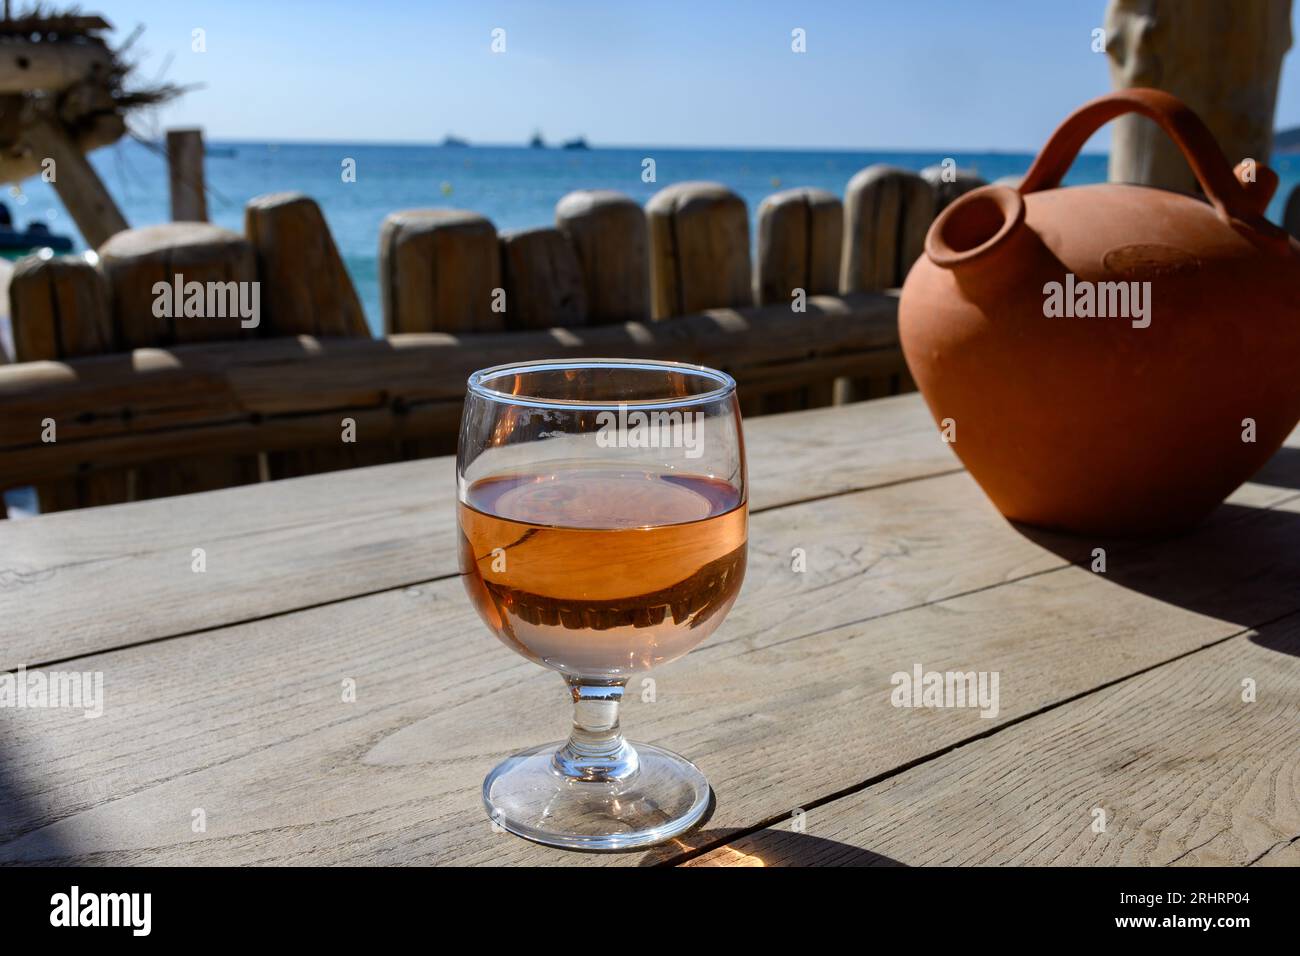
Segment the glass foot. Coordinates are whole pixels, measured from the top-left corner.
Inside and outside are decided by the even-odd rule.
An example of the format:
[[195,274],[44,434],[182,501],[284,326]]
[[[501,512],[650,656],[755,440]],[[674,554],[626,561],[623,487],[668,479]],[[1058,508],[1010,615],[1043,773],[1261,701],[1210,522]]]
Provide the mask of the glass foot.
[[567,746],[564,741],[525,750],[506,759],[485,778],[482,798],[493,821],[510,832],[538,843],[564,848],[590,850],[623,850],[654,845],[685,832],[701,819],[708,805],[710,788],[702,772],[683,757],[649,744],[633,744],[635,770],[620,779],[586,780],[562,774],[555,756]]

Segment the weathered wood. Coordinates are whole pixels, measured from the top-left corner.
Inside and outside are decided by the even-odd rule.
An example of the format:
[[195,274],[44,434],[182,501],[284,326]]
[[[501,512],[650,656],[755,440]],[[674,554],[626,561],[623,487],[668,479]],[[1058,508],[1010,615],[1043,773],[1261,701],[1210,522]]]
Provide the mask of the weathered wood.
[[[9,302],[16,361],[23,362],[66,359],[113,352],[114,342],[107,284],[98,270],[83,257],[30,255],[15,264],[9,287]],[[77,476],[38,485],[36,489],[40,510],[44,513],[127,500],[128,474],[121,470],[107,470],[95,475]]]
[[[791,321],[800,321],[798,305],[807,295],[833,293],[837,286],[843,223],[842,203],[833,195],[823,190],[802,188],[784,191],[768,197],[760,204],[758,215],[758,250],[754,282],[754,300],[759,305],[785,305],[792,310]],[[814,381],[797,389],[770,393],[755,405],[755,412],[778,412],[832,404],[834,380],[830,377]],[[746,399],[754,394],[751,388]]]
[[194,128],[168,130],[166,134],[166,147],[169,175],[171,219],[178,222],[188,221],[207,222],[208,218],[204,168],[204,143],[201,129]]
[[[239,338],[250,340],[258,337],[261,318],[260,291],[252,247],[240,235],[208,223],[185,222],[160,225],[118,233],[100,248],[99,266],[108,280],[117,342],[128,348]],[[137,498],[149,498],[225,487],[257,481],[261,472],[256,452],[231,457],[198,453],[188,448],[183,457],[137,468],[132,495]],[[93,415],[105,414],[103,405],[85,409]],[[240,315],[240,306],[247,306],[248,318]],[[119,358],[105,360],[120,364]]]
[[[1300,725],[1295,718],[1300,695],[1300,622],[1294,617],[1233,638],[944,755],[866,789],[807,812],[802,835],[782,826],[759,831],[700,857],[691,865],[854,865],[872,856],[906,865],[1017,866],[1033,865],[1140,866],[1191,865],[1252,866],[1293,842],[1300,831]],[[1242,676],[1257,683],[1259,696],[1255,703],[1242,702]]]
[[495,291],[501,288],[501,266],[496,229],[489,220],[474,213],[454,210],[430,209],[390,213],[381,227],[379,261],[380,283],[386,334],[433,331],[476,332],[498,331],[505,328],[505,312],[494,309]]
[[[133,355],[88,359],[66,364],[38,363],[0,368],[0,488],[60,476],[60,471],[135,463],[207,449],[234,452],[277,450],[337,442],[341,415],[368,415],[366,433],[378,440],[411,434],[406,421],[423,410],[441,421],[455,421],[468,375],[476,368],[529,358],[604,355],[673,359],[719,365],[744,384],[779,374],[781,387],[793,387],[811,359],[839,357],[847,374],[870,373],[877,368],[883,350],[898,355],[895,298],[865,294],[846,298],[813,296],[803,320],[792,324],[786,307],[719,310],[665,322],[457,337],[440,334],[396,336],[383,341],[297,338],[140,350]],[[47,414],[63,423],[57,447],[32,447],[31,427]],[[455,424],[428,433],[455,437]]]
[[262,284],[263,333],[267,335],[366,336],[370,334],[360,300],[317,202],[300,193],[274,193],[251,199],[245,208],[245,234],[256,256],[258,277]]
[[988,184],[974,170],[947,168],[940,163],[923,169],[920,174],[932,188],[935,197],[934,216],[938,216],[952,201],[972,190]]
[[500,236],[506,327],[512,330],[531,330],[586,325],[588,306],[582,271],[572,245],[564,233],[554,228],[538,228],[504,233]]
[[650,270],[648,226],[644,210],[628,196],[608,190],[579,190],[565,195],[556,206],[556,225],[571,241],[580,266],[587,301],[588,323],[593,325],[646,321],[650,316]]
[[911,266],[922,252],[925,234],[934,218],[935,196],[929,184],[916,173],[884,165],[873,165],[855,174],[848,184],[845,200],[845,234],[840,271],[840,292],[879,290],[899,287]]
[[[129,348],[209,340],[257,337],[259,326],[242,327],[243,321],[260,323],[260,314],[245,321],[238,315],[209,314],[207,296],[202,297],[201,315],[184,315],[185,306],[190,297],[189,283],[201,283],[206,291],[208,283],[254,283],[257,277],[253,249],[243,237],[226,229],[206,223],[172,223],[131,230],[116,235],[99,249],[100,266],[110,285],[114,323],[120,345]],[[160,282],[171,290],[164,298],[155,289]],[[180,302],[175,295],[177,281],[182,284]],[[222,294],[222,305],[228,306],[228,296]],[[174,313],[158,315],[159,310]]]
[[804,188],[783,191],[764,198],[758,210],[758,250],[754,289],[755,303],[761,305],[791,303],[794,290],[801,289],[807,294],[833,294],[837,289],[843,229],[843,208],[838,198],[825,190]]
[[[543,848],[493,831],[479,805],[481,776],[501,757],[537,739],[537,727],[564,727],[566,702],[556,678],[474,631],[481,628],[454,577],[78,661],[80,669],[104,671],[112,706],[101,721],[56,708],[2,712],[8,778],[27,799],[0,806],[0,859],[11,861],[270,863],[544,863],[626,865],[671,860],[915,762],[926,761],[978,735],[1034,727],[1038,715],[1149,668],[1158,668],[1297,605],[1294,512],[1226,513],[1202,531],[1152,549],[1113,554],[1107,576],[1062,563],[1051,547],[1028,540],[986,507],[968,476],[954,474],[769,511],[755,519],[749,584],[722,631],[684,660],[657,671],[655,703],[630,701],[624,724],[634,735],[691,755],[711,779],[717,806],[707,827],[650,854],[581,855]],[[918,711],[889,706],[890,674],[919,661],[934,669],[995,669],[1005,676],[999,714],[984,720],[974,710]],[[1215,748],[1187,766],[1189,790],[1211,788],[1229,765],[1240,780],[1250,769]],[[1260,834],[1233,809],[1268,807],[1276,796],[1237,788],[1216,823]],[[1135,719],[1131,699],[1110,704],[1096,730],[1122,740]],[[176,807],[204,807],[209,831],[195,835]],[[1178,737],[1167,733],[1152,761],[1185,759]],[[257,535],[226,552],[223,561],[238,561],[266,541]],[[808,548],[808,573],[790,572],[790,549]],[[1272,820],[1290,826],[1295,801],[1289,798]],[[847,425],[871,406],[832,410]],[[1269,744],[1268,780],[1284,781]],[[1005,789],[1006,771],[975,778]],[[339,692],[344,679],[356,683],[355,702]],[[1272,742],[1292,744],[1294,720]],[[511,687],[511,707],[500,707],[500,687]],[[201,728],[178,739],[176,726]]]
[[1284,211],[1282,224],[1291,235],[1300,238],[1300,185],[1293,188],[1287,199]]
[[[1223,4],[1217,0],[1109,0],[1104,25],[1113,88],[1156,87],[1178,96],[1205,122],[1233,166],[1247,157],[1265,165],[1271,158],[1275,107],[1282,59],[1291,45],[1291,0],[1254,0],[1248,3]],[[1200,187],[1175,143],[1151,121],[1132,113],[1118,118],[1113,125],[1109,164],[1110,181],[1138,183],[1195,194]]]
[[666,187],[650,199],[645,210],[650,228],[652,315],[657,319],[690,314],[704,309],[747,306],[753,302],[747,210],[743,199],[722,184],[703,182],[686,182]]
[[[262,284],[262,332],[268,336],[306,334],[322,337],[370,337],[360,300],[317,202],[299,193],[276,193],[253,198],[245,208],[245,233],[255,252],[259,280]],[[351,430],[344,421],[352,416],[339,415],[332,444],[314,448],[271,452],[266,455],[268,477],[277,479],[391,461],[402,458],[401,448],[392,441],[370,441],[354,417]]]
[[26,141],[35,157],[54,161],[52,184],[84,238],[91,246],[98,247],[114,235],[128,228],[127,222],[79,146],[71,141],[62,127],[48,119],[37,119],[26,128]]
[[[232,607],[253,618],[458,573],[454,512],[455,477],[451,458],[227,490],[19,523],[0,529],[0,554],[10,556],[11,585],[0,589],[0,611],[7,622],[5,648],[24,655],[0,657],[0,667],[57,659],[229,623]],[[829,409],[756,419],[745,424],[751,463],[751,511],[756,514],[788,504],[960,470],[948,447],[935,440],[933,424],[922,404],[910,398],[877,402],[855,427],[845,428],[842,416]],[[201,582],[193,579],[188,557],[195,546],[205,546],[212,559]],[[834,456],[837,469],[807,469],[806,462],[812,453]],[[247,553],[229,550],[237,541],[261,542]],[[219,527],[221,543],[209,541]]]

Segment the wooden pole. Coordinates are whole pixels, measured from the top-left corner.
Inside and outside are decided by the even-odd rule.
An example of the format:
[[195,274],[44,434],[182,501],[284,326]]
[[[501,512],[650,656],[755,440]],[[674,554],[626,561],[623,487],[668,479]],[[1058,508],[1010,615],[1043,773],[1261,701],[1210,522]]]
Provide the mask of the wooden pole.
[[[1109,0],[1104,26],[1113,87],[1156,87],[1178,96],[1204,120],[1232,165],[1250,157],[1263,166],[1270,161],[1275,109],[1282,58],[1291,45],[1291,0]],[[1193,174],[1175,144],[1151,120],[1127,114],[1114,122],[1109,164],[1110,181],[1139,183],[1191,193],[1199,190]]]
[[84,154],[68,137],[64,130],[52,120],[44,118],[35,121],[28,130],[28,141],[36,155],[53,160],[54,187],[87,243],[97,248],[113,235],[128,228],[127,222]]
[[202,131],[196,128],[167,130],[166,137],[172,220],[178,222],[192,221],[199,222],[209,221],[206,199],[204,167],[204,147]]

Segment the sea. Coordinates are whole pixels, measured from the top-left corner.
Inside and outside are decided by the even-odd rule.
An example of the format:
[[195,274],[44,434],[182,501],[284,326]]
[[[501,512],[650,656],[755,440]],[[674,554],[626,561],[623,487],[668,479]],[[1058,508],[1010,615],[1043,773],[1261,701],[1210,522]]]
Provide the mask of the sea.
[[[687,180],[715,180],[735,190],[748,203],[752,231],[757,207],[765,196],[788,187],[820,187],[842,196],[849,179],[861,169],[881,162],[916,171],[948,159],[988,180],[1023,175],[1034,158],[1031,153],[706,149],[646,147],[573,150],[508,146],[389,145],[210,141],[206,169],[210,220],[242,232],[244,203],[255,196],[278,191],[301,191],[318,201],[359,293],[372,331],[381,335],[382,321],[377,274],[379,229],[384,218],[393,211],[415,208],[460,208],[486,215],[500,231],[553,225],[555,202],[573,189],[594,188],[616,189],[643,203],[664,186]],[[161,223],[169,219],[168,179],[164,156],[156,144],[130,139],[92,153],[91,160],[132,226]],[[37,219],[86,248],[51,186],[37,177],[10,188],[5,199],[19,228]],[[1285,197],[1300,180],[1300,154],[1280,154],[1273,163],[1283,182],[1268,212],[1278,222]],[[1105,181],[1107,156],[1094,153],[1079,156],[1066,179],[1067,185]],[[645,182],[646,159],[653,159],[655,182]]]

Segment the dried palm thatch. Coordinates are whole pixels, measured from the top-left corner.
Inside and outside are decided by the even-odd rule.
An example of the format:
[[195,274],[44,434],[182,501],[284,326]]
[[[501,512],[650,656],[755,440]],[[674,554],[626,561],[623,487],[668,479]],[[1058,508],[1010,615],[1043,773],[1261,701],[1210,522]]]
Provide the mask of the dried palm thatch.
[[118,140],[126,131],[126,118],[131,112],[163,103],[185,91],[172,83],[141,83],[137,62],[131,57],[131,47],[139,35],[138,29],[117,49],[110,48],[104,36],[112,27],[102,16],[81,13],[77,7],[58,9],[39,3],[12,17],[5,2],[4,18],[0,20],[0,182],[18,181],[41,171],[42,154],[33,142],[46,140],[50,130],[83,153]]

